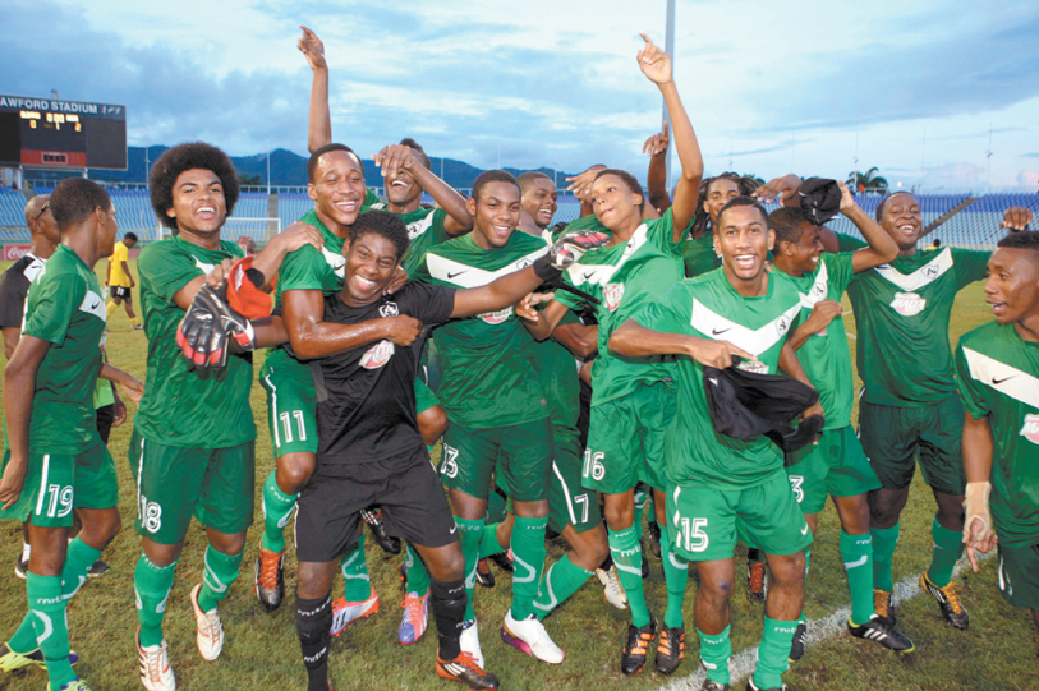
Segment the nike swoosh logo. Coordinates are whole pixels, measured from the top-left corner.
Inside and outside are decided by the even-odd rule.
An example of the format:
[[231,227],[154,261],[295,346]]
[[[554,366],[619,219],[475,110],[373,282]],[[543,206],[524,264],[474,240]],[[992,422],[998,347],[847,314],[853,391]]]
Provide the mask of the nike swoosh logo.
[[584,281],[587,281],[591,279],[595,274],[595,272],[586,272],[582,274]]
[[465,271],[464,269],[463,271],[453,272],[455,273],[449,272],[446,275],[448,279],[452,279],[466,272]]
[[99,307],[100,303],[101,302],[95,302],[91,307],[91,309],[96,309]]
[[729,328],[721,329],[722,330],[714,329],[712,331],[712,335],[715,336],[722,334],[732,329],[731,328],[730,326]]
[[807,535],[809,528],[809,527],[806,523],[805,525],[801,532],[802,535]]
[[451,534],[455,534],[457,531],[457,527],[452,527],[449,532]]
[[997,385],[1002,383],[1014,377],[1016,375],[1012,375],[999,379],[993,378],[992,380],[992,384]]

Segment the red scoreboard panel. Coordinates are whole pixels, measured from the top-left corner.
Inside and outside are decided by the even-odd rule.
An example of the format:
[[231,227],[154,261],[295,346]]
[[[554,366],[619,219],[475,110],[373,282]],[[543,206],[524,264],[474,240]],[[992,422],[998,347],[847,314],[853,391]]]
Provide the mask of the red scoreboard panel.
[[123,170],[127,169],[126,108],[120,105],[0,95],[0,166],[59,167],[90,168]]

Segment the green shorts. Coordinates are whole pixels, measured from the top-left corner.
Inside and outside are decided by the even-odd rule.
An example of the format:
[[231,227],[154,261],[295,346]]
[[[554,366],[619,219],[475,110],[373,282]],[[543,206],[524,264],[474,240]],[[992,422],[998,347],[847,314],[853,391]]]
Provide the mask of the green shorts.
[[[52,528],[73,526],[72,508],[103,509],[117,507],[119,503],[118,481],[113,460],[106,446],[100,442],[78,455],[62,455],[30,453],[22,490],[18,500],[11,508],[0,511],[0,520],[27,521],[36,526]],[[6,467],[10,457],[10,449],[5,452],[0,475]]]
[[841,428],[824,430],[817,445],[809,444],[798,451],[787,455],[786,462],[793,463],[785,468],[797,501],[805,514],[814,514],[823,510],[828,495],[835,497],[854,497],[882,487],[863,451],[860,442],[851,426]]
[[224,534],[235,534],[245,531],[253,522],[255,463],[253,441],[231,447],[213,449],[169,446],[143,438],[135,428],[132,436],[128,454],[137,489],[137,515],[135,526],[138,533],[160,544],[174,545],[183,542],[193,515],[203,525]]
[[439,400],[427,384],[419,377],[417,377],[414,384],[414,388],[416,400],[416,411],[420,415],[427,410],[440,404]]
[[536,421],[498,428],[474,429],[451,423],[443,436],[440,471],[444,485],[481,499],[487,499],[497,464],[500,475],[499,482],[514,501],[528,502],[546,499],[553,452],[551,425],[547,417]]
[[273,454],[276,459],[288,453],[302,452],[317,453],[318,439],[316,415],[317,397],[310,366],[297,362],[281,349],[269,353],[258,377],[267,394],[268,421],[273,448]]
[[958,396],[952,396],[944,401],[929,406],[917,407],[902,407],[878,405],[863,402],[860,407],[860,439],[863,449],[884,489],[905,489],[911,484],[915,469],[917,451],[925,482],[934,490],[954,496],[963,496],[965,489],[965,476],[961,448],[964,412]]
[[600,524],[602,517],[596,492],[582,487],[582,462],[580,453],[579,434],[577,429],[554,425],[554,459],[552,463],[552,475],[549,490],[549,504],[548,527],[560,534],[567,525],[573,525],[576,533],[582,533],[595,527]]
[[664,470],[666,433],[674,415],[675,407],[675,396],[671,386],[662,381],[651,385],[640,386],[628,395],[591,407],[588,442],[584,455],[583,484],[586,488],[609,494],[620,494],[632,489],[641,481],[653,488],[663,491],[666,486]]
[[670,534],[680,556],[692,561],[713,561],[733,558],[738,528],[748,541],[768,554],[780,556],[797,553],[812,543],[813,535],[793,494],[785,473],[778,470],[761,484],[747,489],[724,490],[706,487],[674,487],[668,492],[667,509],[670,520]]
[[999,559],[998,586],[1006,602],[1013,607],[1027,608],[1039,611],[1039,543],[1020,547],[1008,547],[1000,543],[998,547]]

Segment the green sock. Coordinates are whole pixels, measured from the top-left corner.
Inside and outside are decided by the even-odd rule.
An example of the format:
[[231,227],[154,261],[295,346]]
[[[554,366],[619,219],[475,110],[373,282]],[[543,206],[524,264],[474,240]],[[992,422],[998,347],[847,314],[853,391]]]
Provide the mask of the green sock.
[[285,546],[284,529],[289,520],[299,495],[288,495],[281,491],[276,482],[276,470],[272,470],[264,483],[262,495],[262,505],[264,520],[264,532],[261,539],[261,545],[264,549],[275,552],[284,552]]
[[134,574],[134,582],[137,610],[140,626],[140,642],[142,646],[153,646],[160,645],[163,639],[162,624],[166,609],[167,599],[173,584],[176,562],[166,567],[155,566],[143,553],[136,566]]
[[789,667],[789,656],[792,643],[798,622],[777,621],[765,616],[764,621],[764,631],[758,650],[758,665],[753,677],[755,685],[761,689],[779,688],[782,684],[781,675]]
[[[810,557],[810,548],[806,548],[804,551],[805,557],[805,572],[806,578],[809,571]],[[806,624],[806,620],[803,607],[798,619],[799,624]]]
[[517,516],[512,533],[511,547],[515,569],[512,578],[512,597],[511,612],[514,619],[522,620],[535,613],[533,604],[537,595],[546,557],[545,535],[547,524],[547,517],[533,518],[525,518]]
[[505,520],[507,512],[508,506],[507,498],[498,491],[493,489],[489,492],[485,520],[485,524],[499,523]]
[[34,624],[35,618],[30,611],[27,612],[15,633],[7,643],[8,648],[14,652],[21,654],[27,654],[36,650],[38,646],[36,639]]
[[465,621],[476,619],[473,607],[473,595],[476,571],[484,525],[484,520],[469,520],[455,517],[455,522],[459,531],[461,545],[465,562],[464,572],[465,576],[465,586],[467,597],[465,616]]
[[593,573],[574,564],[567,553],[551,566],[543,578],[534,601],[533,606],[539,619],[543,619],[578,590]]
[[871,533],[873,545],[873,556],[874,588],[889,592],[893,590],[892,561],[899,537],[900,525],[897,521],[890,529],[871,529]]
[[87,573],[91,567],[100,557],[102,552],[91,547],[78,537],[68,544],[65,562],[61,576],[62,586],[62,596],[67,600],[71,599],[87,580]]
[[226,597],[229,587],[238,577],[243,556],[243,552],[236,555],[227,555],[217,551],[209,544],[204,557],[204,565],[203,584],[198,596],[198,602],[200,609],[204,612],[209,612],[215,609],[218,603]]
[[493,523],[488,525],[484,525],[479,550],[479,558],[482,559],[500,553],[505,552],[507,548],[501,545],[498,540],[497,533],[497,529],[500,523]]
[[689,562],[671,550],[667,541],[663,540],[660,547],[667,592],[667,606],[664,618],[665,625],[670,628],[681,627],[684,622],[682,609],[688,580],[688,574]]
[[406,588],[407,592],[412,593],[417,593],[420,597],[424,596],[428,593],[430,584],[430,574],[422,561],[409,542],[406,546],[405,558],[406,576],[407,581]]
[[27,575],[27,592],[29,611],[33,616],[38,646],[43,654],[50,682],[50,688],[58,689],[77,678],[72,668],[69,658],[69,643],[66,612],[67,601],[62,597],[61,577],[41,577],[29,571]]
[[730,636],[731,624],[726,626],[722,633],[714,636],[708,635],[697,629],[700,641],[700,657],[705,669],[707,679],[721,685],[728,685],[730,682],[729,661],[732,655],[732,650]]
[[611,552],[621,584],[627,595],[633,623],[636,627],[646,626],[651,619],[644,597],[642,573],[642,553],[636,529],[637,523],[626,530],[618,531],[608,530],[608,536]]
[[932,523],[933,549],[932,562],[927,573],[928,579],[939,588],[948,585],[952,578],[953,569],[963,552],[962,533],[944,528],[938,521],[936,516]]
[[871,534],[853,535],[840,531],[840,553],[847,574],[851,603],[851,623],[857,626],[867,623],[874,614],[873,603],[873,549]]
[[359,602],[364,601],[372,597],[372,591],[370,585],[370,577],[368,571],[364,546],[365,540],[365,532],[361,530],[358,540],[358,547],[354,550],[343,555],[340,559],[340,570],[344,579],[344,599],[349,602]]
[[641,487],[635,490],[634,495],[634,501],[635,513],[633,526],[636,530],[637,539],[641,540],[643,536],[642,527],[642,519],[650,493]]

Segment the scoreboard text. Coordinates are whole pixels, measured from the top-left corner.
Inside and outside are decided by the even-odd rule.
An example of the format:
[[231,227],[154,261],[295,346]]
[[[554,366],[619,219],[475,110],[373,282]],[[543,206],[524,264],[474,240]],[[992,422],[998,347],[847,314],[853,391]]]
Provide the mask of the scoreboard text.
[[0,95],[0,164],[9,166],[98,168],[123,170],[127,169],[126,110],[124,106],[98,103],[29,98]]

